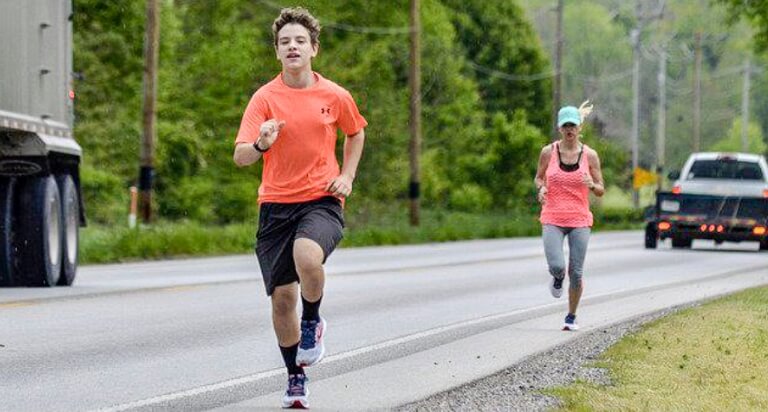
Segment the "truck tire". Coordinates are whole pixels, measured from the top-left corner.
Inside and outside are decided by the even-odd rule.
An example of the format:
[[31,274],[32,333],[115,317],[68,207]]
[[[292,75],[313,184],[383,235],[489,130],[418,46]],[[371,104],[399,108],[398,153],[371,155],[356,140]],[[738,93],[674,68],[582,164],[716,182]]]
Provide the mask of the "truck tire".
[[54,286],[58,283],[61,273],[62,252],[61,243],[62,234],[61,213],[61,202],[58,188],[55,179],[51,176],[27,178],[19,182],[17,201],[15,205],[17,213],[16,224],[13,246],[15,259],[14,264],[14,281],[21,286]]
[[645,249],[653,249],[657,248],[658,240],[658,232],[655,223],[651,222],[646,225],[645,234]]
[[15,182],[15,178],[11,177],[5,177],[0,179],[0,286],[13,286],[12,259],[12,250],[11,246],[12,234],[13,198]]
[[71,286],[75,279],[78,261],[79,231],[79,198],[77,189],[71,176],[69,175],[59,175],[56,179],[61,199],[61,208],[62,236],[61,240],[62,250],[62,254],[61,275],[57,284],[63,286]]
[[691,248],[692,244],[692,239],[673,236],[672,239],[672,247],[675,248]]

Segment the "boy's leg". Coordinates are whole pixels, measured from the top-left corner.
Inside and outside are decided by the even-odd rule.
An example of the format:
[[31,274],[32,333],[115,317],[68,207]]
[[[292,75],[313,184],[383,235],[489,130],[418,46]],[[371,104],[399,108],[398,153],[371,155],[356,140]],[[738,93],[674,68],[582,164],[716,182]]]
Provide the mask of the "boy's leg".
[[288,386],[282,398],[282,407],[287,408],[308,408],[308,395],[307,380],[303,368],[297,365],[296,358],[300,339],[299,322],[295,311],[298,300],[298,278],[293,260],[292,249],[296,224],[291,218],[298,209],[295,205],[263,204],[260,210],[259,225],[256,250],[267,294],[271,298],[273,326],[278,341],[278,345],[288,373]]
[[324,354],[323,336],[327,327],[326,322],[319,314],[319,309],[324,290],[325,276],[323,265],[326,259],[333,251],[343,236],[343,219],[340,205],[336,199],[322,199],[307,206],[308,210],[299,223],[293,247],[293,258],[301,286],[302,305],[301,338],[297,358],[297,363],[304,366],[310,366],[320,361]]
[[272,307],[272,315],[273,325],[279,345],[284,348],[298,344],[299,340],[299,322],[295,310],[297,303],[297,299],[298,285],[295,283],[276,287],[271,297]]
[[307,379],[301,366],[297,366],[296,357],[299,344],[299,323],[295,310],[297,302],[298,287],[296,283],[276,287],[271,296],[273,325],[284,362],[288,372],[288,385],[282,399],[282,408],[308,408],[308,389],[306,383]]
[[320,245],[313,240],[306,238],[299,238],[294,240],[293,251],[293,256],[301,286],[301,295],[304,300],[311,303],[317,302],[322,298],[325,280],[325,275],[323,265],[325,259],[325,255]]

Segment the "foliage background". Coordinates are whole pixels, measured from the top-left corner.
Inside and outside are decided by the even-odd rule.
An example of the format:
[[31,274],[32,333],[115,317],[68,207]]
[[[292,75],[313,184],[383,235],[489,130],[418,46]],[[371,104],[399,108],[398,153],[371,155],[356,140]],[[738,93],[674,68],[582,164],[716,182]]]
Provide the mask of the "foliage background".
[[[257,210],[255,203],[261,166],[238,169],[231,160],[233,143],[245,105],[253,92],[274,77],[281,68],[274,55],[271,24],[282,6],[303,5],[322,21],[321,50],[312,67],[351,91],[369,124],[365,152],[347,210],[353,221],[365,227],[366,217],[406,206],[408,181],[408,1],[316,0],[293,3],[261,0],[162,0],[155,210],[163,221],[190,221],[205,225],[253,223]],[[535,216],[537,211],[532,180],[539,151],[550,139],[553,1],[422,0],[423,153],[421,158],[423,204],[429,209],[482,214],[492,211]],[[114,2],[75,0],[75,69],[77,73],[76,134],[84,149],[83,188],[89,221],[98,225],[123,226],[127,212],[129,188],[137,179],[141,127],[142,55],[145,11],[143,1]],[[629,190],[628,126],[630,122],[631,82],[625,71],[631,66],[631,51],[626,38],[635,21],[628,3],[609,0],[587,0],[565,4],[564,103],[575,104],[590,97],[598,109],[584,135],[586,143],[599,149],[609,190],[617,194]],[[740,77],[733,69],[752,48],[750,29],[746,25],[724,26],[730,14],[724,6],[705,9],[684,0],[669,0],[670,17],[642,34],[649,48],[663,39],[689,46],[693,31],[717,27],[728,36],[705,35],[704,147],[726,147],[738,135],[740,94],[733,92]],[[690,150],[689,130],[691,63],[683,54],[669,64],[668,153],[670,164],[681,163]],[[655,121],[653,52],[643,61],[641,164],[648,166],[654,163]],[[766,105],[752,104],[755,115],[748,131],[755,150],[765,150]],[[765,100],[766,80],[754,78],[753,103]],[[752,60],[763,64],[758,54]]]

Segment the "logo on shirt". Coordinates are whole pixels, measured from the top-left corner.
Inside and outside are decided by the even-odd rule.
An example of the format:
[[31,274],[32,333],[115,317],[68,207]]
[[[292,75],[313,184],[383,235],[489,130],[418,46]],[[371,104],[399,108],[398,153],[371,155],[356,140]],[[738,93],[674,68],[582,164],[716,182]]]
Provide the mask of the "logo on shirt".
[[322,107],[321,110],[321,114],[330,114],[330,107]]

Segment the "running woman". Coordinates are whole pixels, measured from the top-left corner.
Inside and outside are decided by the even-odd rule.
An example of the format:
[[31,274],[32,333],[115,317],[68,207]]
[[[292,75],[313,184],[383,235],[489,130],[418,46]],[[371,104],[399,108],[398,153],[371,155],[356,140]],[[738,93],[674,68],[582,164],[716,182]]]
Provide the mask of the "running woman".
[[[318,55],[320,27],[319,21],[303,8],[282,9],[272,26],[276,56],[282,65],[282,72],[255,92],[245,110],[235,142],[234,161],[239,167],[248,166],[263,158],[262,180],[259,189],[260,210],[256,244],[256,251],[267,295],[271,297],[273,326],[288,374],[288,387],[281,401],[284,408],[308,408],[308,386],[304,368],[318,363],[325,353],[324,338],[328,323],[319,313],[325,282],[324,263],[342,238],[343,220],[343,200],[350,195],[363,148],[367,123],[348,91],[312,70],[312,59]],[[343,167],[339,167],[335,152],[338,128],[345,134]],[[302,305],[302,319],[297,318],[296,309],[300,297]]]
[[[568,296],[569,300],[568,311],[563,324],[563,330],[577,331],[576,313],[584,288],[582,277],[587,248],[593,222],[593,216],[589,208],[589,192],[599,197],[605,192],[599,157],[596,151],[581,142],[581,126],[586,117],[591,113],[592,107],[586,100],[578,109],[572,105],[559,109],[557,125],[561,139],[544,147],[541,152],[534,181],[538,191],[538,199],[542,206],[540,218],[545,253],[550,274],[549,290],[553,297],[560,298],[563,292],[563,284],[567,268],[569,280]],[[569,261],[566,269],[563,246],[566,236],[569,244]]]

